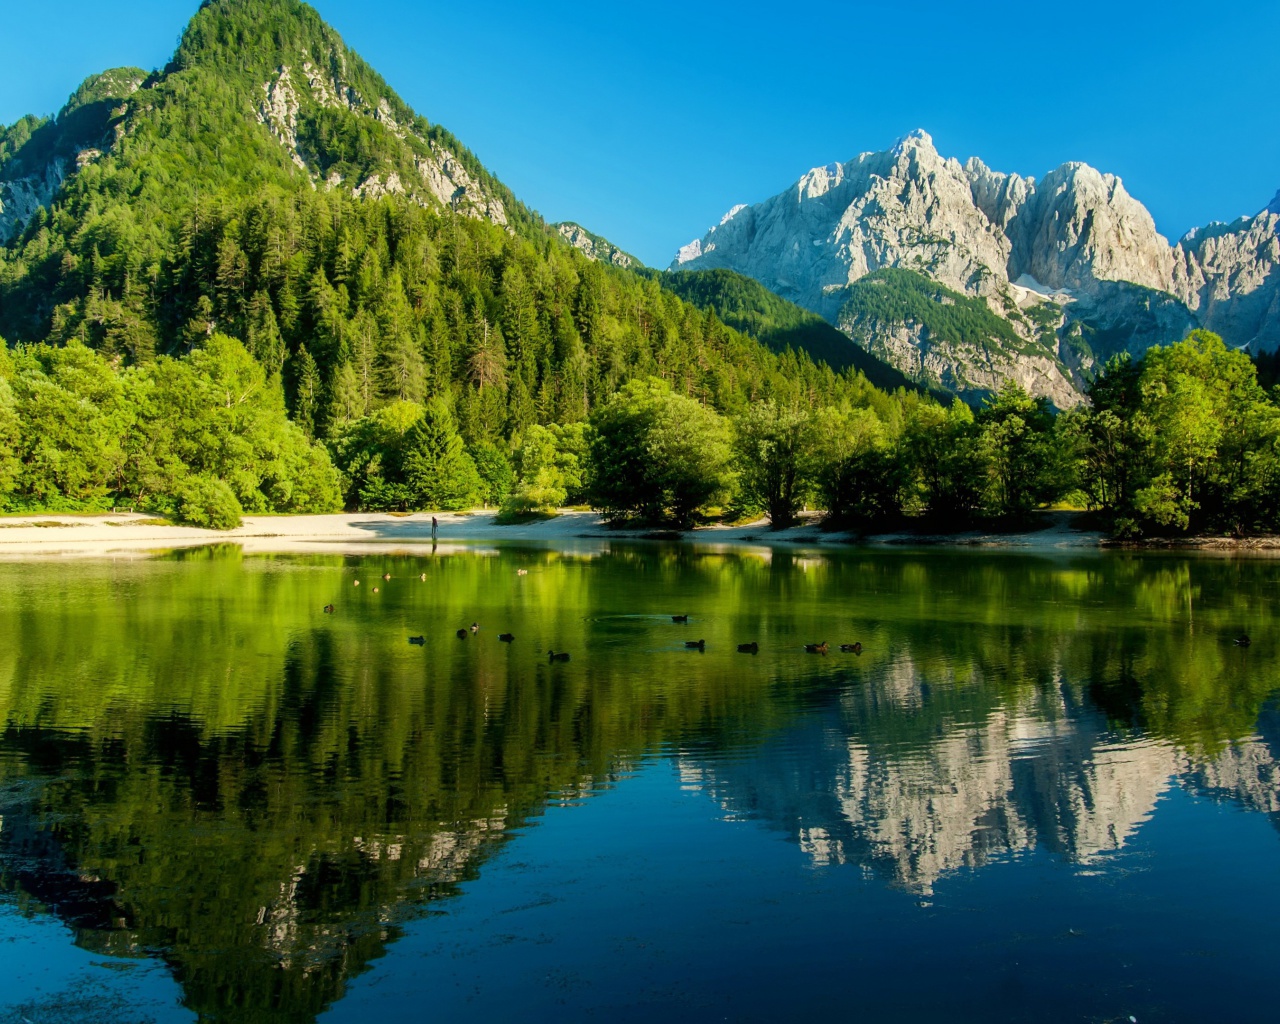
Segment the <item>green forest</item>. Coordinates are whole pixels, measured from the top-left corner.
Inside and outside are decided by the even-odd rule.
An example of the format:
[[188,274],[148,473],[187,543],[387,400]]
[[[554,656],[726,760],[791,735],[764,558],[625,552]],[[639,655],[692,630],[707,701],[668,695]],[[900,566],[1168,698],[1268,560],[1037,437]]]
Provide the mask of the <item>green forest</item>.
[[[926,395],[815,317],[736,274],[664,274],[599,265],[571,248],[445,131],[416,114],[306,6],[293,0],[213,0],[200,8],[164,71],[115,70],[86,81],[55,119],[28,118],[0,131],[0,179],[17,180],[63,158],[81,165],[0,253],[0,505],[7,511],[99,511],[122,505],[205,526],[233,527],[244,512],[399,511],[499,506],[510,519],[586,503],[616,520],[691,524],[709,515],[765,515],[782,527],[807,505],[842,526],[915,520],[946,528],[988,518],[1017,519],[1061,500],[1102,512],[1120,533],[1271,530],[1277,525],[1277,407],[1248,359],[1202,333],[1133,364],[1113,363],[1092,387],[1093,408],[1059,415],[1012,385],[975,410]],[[1005,325],[978,299],[934,300],[891,271],[852,287],[848,302],[881,319],[912,316],[964,337]],[[352,183],[425,180],[418,167],[447,151],[469,176],[446,205],[412,188],[357,197]],[[274,135],[261,104],[291,63],[298,83],[291,144]]]

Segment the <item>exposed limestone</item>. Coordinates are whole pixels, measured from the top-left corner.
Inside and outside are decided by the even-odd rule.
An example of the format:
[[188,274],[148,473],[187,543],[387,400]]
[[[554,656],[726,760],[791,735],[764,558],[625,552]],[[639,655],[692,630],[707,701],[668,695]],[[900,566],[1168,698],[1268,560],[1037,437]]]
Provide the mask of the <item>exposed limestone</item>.
[[638,262],[634,258],[605,239],[588,231],[576,223],[568,222],[554,225],[560,236],[590,259],[594,261],[605,262],[623,268],[630,267]]
[[313,103],[323,108],[344,109],[375,120],[402,140],[428,149],[429,157],[416,152],[411,156],[420,181],[405,181],[398,172],[371,174],[351,189],[356,197],[374,199],[389,195],[401,195],[428,205],[439,203],[465,215],[507,227],[508,221],[504,204],[468,172],[459,159],[448,150],[418,136],[412,128],[398,122],[388,98],[380,97],[374,107],[366,107],[356,90],[344,81],[345,55],[335,51],[333,59],[339,70],[331,74],[305,58],[299,65],[308,87],[301,97],[294,83],[290,66],[282,66],[273,81],[262,84],[263,100],[256,116],[287,149],[294,164],[312,175],[313,184],[330,190],[344,185],[343,175],[333,170],[322,180],[299,147],[297,136],[299,118],[307,116],[303,103]]
[[45,166],[43,173],[8,181],[0,181],[0,244],[5,244],[21,231],[28,221],[40,208],[49,206],[66,177],[66,163],[60,159],[55,159]]
[[855,342],[882,361],[899,369],[913,379],[960,395],[996,392],[1005,380],[1017,380],[1030,394],[1046,397],[1059,408],[1070,408],[1080,403],[1080,395],[1061,363],[1046,352],[1043,356],[1011,352],[992,346],[979,346],[953,342],[933,336],[922,325],[914,323],[894,324],[860,320],[841,315],[837,321],[838,328]]
[[297,121],[300,107],[297,93],[293,85],[290,68],[285,64],[279,68],[276,79],[262,85],[264,97],[257,113],[259,121],[268,127],[272,133],[286,148],[296,166],[305,171],[307,166],[298,149],[297,138]]
[[500,226],[507,226],[507,217],[504,205],[496,196],[490,195],[484,187],[472,177],[459,160],[446,149],[430,144],[433,159],[416,158],[415,164],[431,194],[442,203],[469,216],[488,220]]
[[398,175],[394,172],[384,176],[372,175],[352,191],[357,198],[376,199],[391,195],[405,195],[405,190]]
[[359,106],[358,96],[353,89],[345,85],[338,79],[318,68],[308,60],[304,60],[301,65],[313,99],[323,107],[354,110]]
[[[901,369],[934,381],[956,381],[961,393],[985,391],[1012,377],[1060,406],[1073,403],[1097,365],[1116,350],[1140,356],[1151,344],[1172,342],[1197,325],[1217,331],[1232,344],[1266,352],[1280,346],[1280,194],[1259,216],[1194,232],[1174,247],[1159,233],[1148,211],[1127,193],[1121,180],[1079,163],[1064,164],[1040,180],[992,171],[976,157],[963,164],[940,156],[925,132],[914,132],[886,151],[812,169],[789,190],[752,207],[735,206],[716,227],[678,252],[673,266],[701,269],[724,267],[752,276],[785,297],[816,312]],[[882,268],[911,269],[964,294],[981,297],[1029,343],[1046,340],[1019,313],[1049,300],[1062,307],[1056,351],[1038,357],[1026,346],[1002,353],[944,344],[921,333],[919,324],[862,324],[841,316],[845,287]]]

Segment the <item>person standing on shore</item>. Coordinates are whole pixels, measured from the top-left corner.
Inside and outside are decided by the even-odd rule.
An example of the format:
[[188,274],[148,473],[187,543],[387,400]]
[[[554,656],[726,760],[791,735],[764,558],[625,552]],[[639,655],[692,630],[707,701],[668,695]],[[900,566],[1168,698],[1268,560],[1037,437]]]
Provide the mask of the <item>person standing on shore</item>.
[[436,516],[432,516],[431,534],[432,542],[435,543],[437,539],[438,524],[438,520]]

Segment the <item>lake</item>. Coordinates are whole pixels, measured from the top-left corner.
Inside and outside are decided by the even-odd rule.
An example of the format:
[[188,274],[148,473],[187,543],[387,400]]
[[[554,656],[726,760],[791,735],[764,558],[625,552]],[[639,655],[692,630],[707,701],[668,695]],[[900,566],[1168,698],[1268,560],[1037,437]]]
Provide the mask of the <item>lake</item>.
[[144,559],[0,562],[0,1021],[718,1020],[1021,1021],[1270,1021],[1278,1015],[1270,982],[1280,950],[1280,655],[1276,640],[1280,561],[1091,552],[1047,555],[931,550],[769,550],[587,541],[555,547],[475,546],[407,554],[247,555],[229,545]]

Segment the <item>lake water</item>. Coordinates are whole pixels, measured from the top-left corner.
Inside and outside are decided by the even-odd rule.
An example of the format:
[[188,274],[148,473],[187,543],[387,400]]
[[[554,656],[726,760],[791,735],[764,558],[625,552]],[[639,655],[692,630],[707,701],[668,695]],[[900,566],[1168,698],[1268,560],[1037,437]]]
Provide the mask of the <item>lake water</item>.
[[435,555],[246,556],[228,546],[139,560],[0,562],[0,1021],[803,1020],[1042,1022],[1273,1021],[1280,1013],[1271,983],[1280,951],[1280,562],[1093,553],[1053,556],[927,551],[778,552],[583,542],[580,547],[438,549]]

